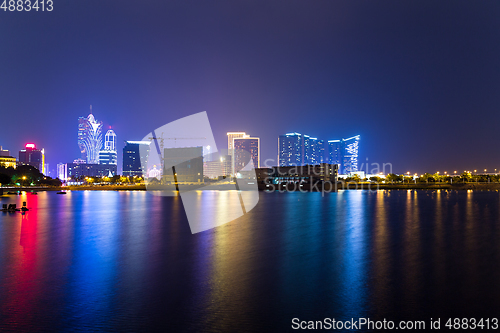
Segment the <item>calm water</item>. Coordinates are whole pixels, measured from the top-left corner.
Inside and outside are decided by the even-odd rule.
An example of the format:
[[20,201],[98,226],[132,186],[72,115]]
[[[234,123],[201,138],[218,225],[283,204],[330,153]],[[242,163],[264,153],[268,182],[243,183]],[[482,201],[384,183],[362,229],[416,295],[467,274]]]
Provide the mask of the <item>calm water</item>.
[[376,320],[410,320],[453,317],[500,317],[500,196],[498,192],[414,191],[346,191],[323,196],[319,193],[261,193],[260,202],[254,210],[235,221],[202,233],[192,235],[179,197],[159,197],[143,192],[74,192],[66,195],[46,194],[0,197],[0,203],[27,203],[31,210],[24,215],[0,213],[0,330],[62,331],[73,330],[242,332],[289,331],[294,317],[304,320],[321,320],[325,317],[343,319],[366,317]]

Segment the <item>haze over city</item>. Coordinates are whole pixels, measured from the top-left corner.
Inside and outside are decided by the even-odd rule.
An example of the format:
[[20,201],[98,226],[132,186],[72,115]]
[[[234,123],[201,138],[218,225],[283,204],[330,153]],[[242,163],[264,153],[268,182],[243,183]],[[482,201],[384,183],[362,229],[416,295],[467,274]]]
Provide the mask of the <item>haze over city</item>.
[[396,172],[424,172],[500,168],[495,152],[499,105],[500,45],[499,3],[490,2],[422,1],[381,6],[372,2],[319,3],[315,5],[301,1],[199,2],[194,7],[186,2],[138,2],[121,0],[118,16],[116,3],[96,1],[58,3],[58,10],[42,15],[31,12],[4,16],[0,22],[2,77],[0,91],[3,122],[11,124],[2,129],[0,140],[4,148],[17,153],[28,141],[45,148],[49,165],[79,158],[76,133],[78,117],[88,115],[91,103],[96,117],[116,131],[120,150],[124,140],[137,140],[157,126],[200,111],[207,111],[218,145],[224,149],[226,131],[245,131],[261,138],[262,160],[276,157],[278,135],[296,131],[327,139],[361,135],[360,162],[392,163]]

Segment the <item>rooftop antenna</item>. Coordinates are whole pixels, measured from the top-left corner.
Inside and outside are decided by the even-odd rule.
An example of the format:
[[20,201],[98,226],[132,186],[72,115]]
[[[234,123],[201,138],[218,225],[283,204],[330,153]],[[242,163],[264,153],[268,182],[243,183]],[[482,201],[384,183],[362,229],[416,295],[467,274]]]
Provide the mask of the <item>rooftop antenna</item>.
[[90,105],[90,114],[92,114],[92,105]]

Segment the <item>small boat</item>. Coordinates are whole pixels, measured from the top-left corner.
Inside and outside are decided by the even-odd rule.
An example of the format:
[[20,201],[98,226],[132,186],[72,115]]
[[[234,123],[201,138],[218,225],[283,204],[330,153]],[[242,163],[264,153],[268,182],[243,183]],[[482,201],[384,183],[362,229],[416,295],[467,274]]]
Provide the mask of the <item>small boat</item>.
[[17,192],[9,192],[11,191],[7,192],[7,194],[13,194],[17,195],[19,193]]
[[59,191],[61,192],[57,192],[57,194],[66,194],[66,192],[64,191]]
[[9,204],[7,207],[7,204],[3,204],[1,211],[4,212],[11,212],[20,211],[21,209],[16,208],[16,204]]

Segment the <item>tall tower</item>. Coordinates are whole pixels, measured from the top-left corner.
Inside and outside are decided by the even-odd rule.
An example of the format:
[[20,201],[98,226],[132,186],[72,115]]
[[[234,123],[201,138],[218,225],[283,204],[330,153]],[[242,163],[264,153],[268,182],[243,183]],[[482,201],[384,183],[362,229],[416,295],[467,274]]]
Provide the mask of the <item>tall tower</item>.
[[103,144],[102,131],[102,122],[98,122],[94,117],[92,113],[92,105],[90,108],[90,113],[88,117],[80,117],[78,125],[78,143],[80,150],[82,154],[82,159],[86,160],[88,164],[99,164],[99,152]]
[[[250,136],[245,133],[246,132],[227,132],[228,140],[228,155],[233,156],[234,146],[234,139],[241,138],[246,138]],[[233,157],[232,159],[231,174],[235,174],[235,168],[234,164],[235,162]]]
[[260,139],[256,137],[244,137],[242,138],[237,138],[233,139],[233,146],[234,152],[233,157],[235,168],[234,172],[241,170],[248,164],[248,160],[243,152],[244,151],[248,152],[253,162],[254,168],[260,168]]
[[117,165],[117,161],[116,140],[116,136],[115,132],[110,128],[105,135],[104,145],[104,149],[99,151],[99,164],[106,164]]

